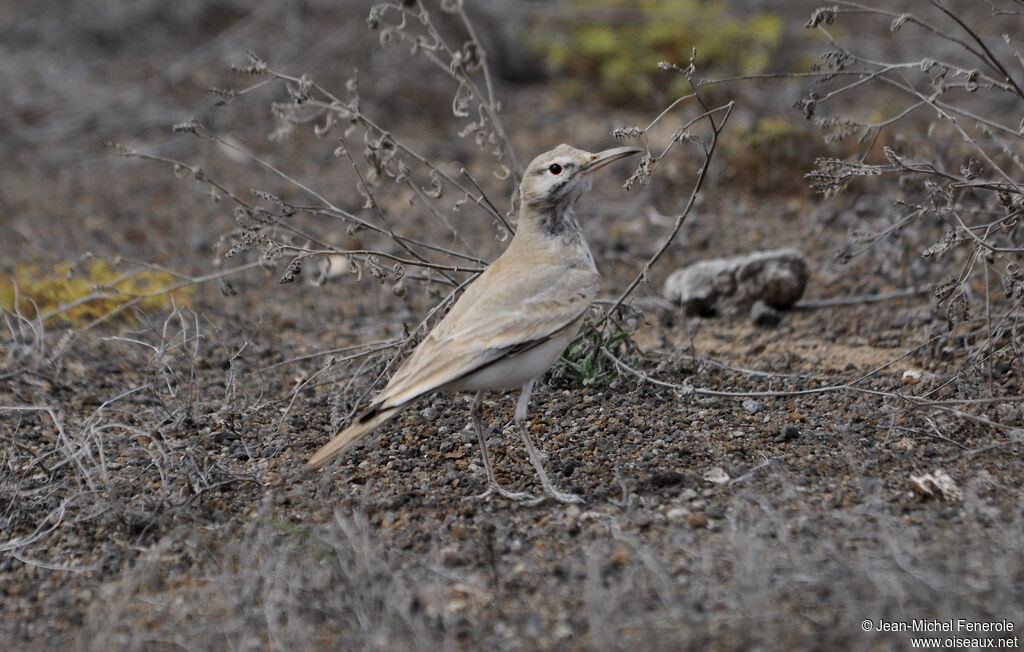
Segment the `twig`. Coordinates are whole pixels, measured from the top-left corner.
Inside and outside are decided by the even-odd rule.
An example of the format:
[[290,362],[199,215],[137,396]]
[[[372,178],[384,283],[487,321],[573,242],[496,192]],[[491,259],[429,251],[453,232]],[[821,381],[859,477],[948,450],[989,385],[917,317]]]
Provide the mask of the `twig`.
[[[671,230],[663,239],[660,245],[633,280],[606,311],[602,317],[595,322],[595,327],[599,327],[611,318],[612,314],[622,305],[625,300],[648,274],[650,269],[671,245],[691,211],[696,202],[697,197],[707,177],[712,157],[717,146],[719,137],[734,107],[734,102],[730,102],[725,105],[714,109],[709,109],[704,105],[704,112],[697,118],[706,118],[711,126],[711,144],[706,148],[704,160],[686,204],[681,212],[677,215]],[[724,113],[720,122],[716,122],[714,116],[718,112]],[[697,92],[691,95],[704,104]],[[658,116],[655,121],[659,120],[662,116]]]
[[845,306],[856,306],[910,298],[929,294],[932,290],[928,287],[912,287],[885,293],[880,293],[816,300],[803,300],[794,305],[791,309],[800,310],[817,310]]
[[1007,82],[1011,84],[1020,98],[1024,100],[1024,91],[1004,66],[999,59],[994,56],[987,46],[980,38],[976,32],[972,29],[956,14],[947,9],[942,3],[937,0],[931,0],[931,4],[939,9],[961,27],[978,45],[984,53],[984,56],[979,55],[977,56],[994,68],[1003,75]]

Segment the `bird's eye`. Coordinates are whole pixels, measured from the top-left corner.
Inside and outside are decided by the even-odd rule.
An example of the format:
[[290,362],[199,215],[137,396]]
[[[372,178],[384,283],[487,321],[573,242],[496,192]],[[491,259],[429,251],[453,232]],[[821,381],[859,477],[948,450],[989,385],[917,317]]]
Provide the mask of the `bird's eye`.
[[562,168],[559,164],[555,163],[549,166],[548,171],[554,175],[558,175],[562,172]]

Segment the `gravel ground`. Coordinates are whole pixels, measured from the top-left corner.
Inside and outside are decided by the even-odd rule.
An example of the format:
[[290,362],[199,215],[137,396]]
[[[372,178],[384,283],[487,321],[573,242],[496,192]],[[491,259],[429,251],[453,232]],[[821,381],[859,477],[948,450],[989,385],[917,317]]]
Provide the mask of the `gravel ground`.
[[[1010,632],[958,633],[1017,641],[1024,622],[1024,463],[1020,431],[988,427],[983,419],[1021,425],[1019,402],[919,404],[901,397],[1019,396],[1022,370],[1015,358],[967,366],[965,341],[949,336],[944,313],[923,293],[876,303],[822,304],[832,298],[873,296],[937,281],[944,270],[919,262],[915,247],[942,234],[922,227],[841,266],[833,255],[856,225],[892,210],[888,198],[861,191],[828,203],[804,194],[750,195],[724,162],[674,244],[633,298],[635,310],[622,321],[634,331],[639,371],[672,387],[624,374],[609,384],[584,387],[554,372],[545,377],[531,402],[530,427],[556,484],[586,498],[584,506],[474,498],[485,486],[466,396],[424,398],[318,474],[301,467],[357,406],[373,373],[325,363],[328,349],[393,338],[414,325],[438,299],[423,290],[396,296],[368,277],[341,276],[322,286],[274,283],[282,270],[255,269],[233,278],[229,297],[208,283],[197,289],[191,307],[80,331],[55,326],[27,337],[0,334],[9,365],[0,375],[0,597],[0,649],[629,649],[909,649],[914,633],[873,630],[912,621],[1010,624]],[[46,80],[41,62],[75,66],[51,27],[54,11],[6,31],[27,49],[4,73],[13,89],[2,122],[4,265],[76,259],[85,252],[151,261],[192,275],[210,271],[211,249],[231,217],[166,169],[102,154],[103,139],[156,144],[165,155],[201,157],[209,173],[252,175],[209,151],[165,140],[166,125],[199,113],[232,128],[237,114],[218,119],[203,95],[243,44],[279,25],[286,34],[305,34],[329,60],[335,43],[363,33],[362,15],[328,30],[329,7],[313,3],[240,21],[233,4],[186,3],[157,30],[146,15],[87,14],[66,37],[96,54],[84,82],[94,103],[70,110],[81,89]],[[773,327],[755,327],[748,316],[687,318],[657,297],[660,280],[686,262],[782,246],[803,250],[813,270],[805,301]],[[639,192],[618,189],[629,170],[614,168],[615,179],[581,202],[581,217],[611,299],[621,291],[665,236],[680,192],[672,175]],[[506,87],[509,132],[522,156],[563,140],[594,148],[607,144],[610,126],[650,121],[650,112],[586,109],[559,100],[551,82]],[[490,395],[484,405],[490,450],[499,480],[514,490],[537,491],[540,485],[511,425],[514,396]],[[300,137],[275,151],[321,188],[340,174]],[[474,155],[467,143],[437,144],[430,114],[411,117],[413,140],[452,164]],[[392,67],[392,54],[357,50],[364,80]],[[486,224],[467,234],[487,257],[501,249]],[[146,45],[103,26],[134,19]],[[283,39],[275,53],[306,63],[301,45]],[[944,492],[918,478],[928,474],[951,480]],[[37,107],[32,83],[52,84]],[[191,32],[191,25],[221,25],[214,33]],[[382,94],[400,82],[381,77]]]

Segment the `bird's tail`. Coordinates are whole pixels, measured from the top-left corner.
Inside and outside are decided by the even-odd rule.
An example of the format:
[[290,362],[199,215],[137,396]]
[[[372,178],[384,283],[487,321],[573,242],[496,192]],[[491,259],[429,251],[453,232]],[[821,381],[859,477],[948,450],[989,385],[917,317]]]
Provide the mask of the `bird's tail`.
[[402,408],[393,407],[381,410],[368,412],[357,418],[355,422],[336,436],[316,453],[306,464],[306,468],[312,470],[320,469],[343,451],[346,447],[391,418]]

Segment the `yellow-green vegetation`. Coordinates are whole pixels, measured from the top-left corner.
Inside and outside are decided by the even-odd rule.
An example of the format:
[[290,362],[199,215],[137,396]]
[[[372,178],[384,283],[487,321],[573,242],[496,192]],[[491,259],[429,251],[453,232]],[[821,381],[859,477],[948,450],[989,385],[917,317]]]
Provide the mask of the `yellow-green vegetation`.
[[809,133],[805,122],[791,122],[776,118],[762,118],[752,126],[739,128],[729,140],[728,164],[731,172],[740,179],[747,188],[757,193],[768,194],[804,194],[808,192],[807,183],[803,180],[801,172],[807,170],[816,156],[826,155],[830,150],[816,135]]
[[763,12],[743,19],[730,13],[728,3],[699,0],[572,0],[572,11],[560,20],[557,31],[539,30],[536,41],[552,67],[568,76],[567,88],[572,93],[599,93],[607,102],[622,103],[654,100],[654,89],[661,87],[668,95],[681,92],[686,82],[676,75],[668,82],[656,65],[663,60],[685,68],[695,47],[698,53],[698,64],[703,74],[751,74],[765,71],[782,37],[783,19],[777,15]]
[[776,118],[760,118],[753,129],[747,128],[741,128],[740,139],[744,145],[751,147],[772,147],[794,138],[800,138],[806,136],[806,131],[795,123]]
[[[46,271],[34,265],[17,265],[10,276],[0,280],[0,308],[31,318],[41,315],[47,317],[47,325],[65,324],[77,327],[107,316],[131,303],[133,308],[146,312],[154,312],[175,305],[189,305],[192,288],[178,286],[181,280],[168,273],[145,270],[131,273],[123,273],[112,269],[106,261],[100,260],[92,263],[87,270],[80,270],[71,262],[61,263]],[[132,322],[135,318],[134,310],[119,310],[117,318]]]

